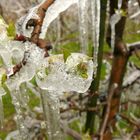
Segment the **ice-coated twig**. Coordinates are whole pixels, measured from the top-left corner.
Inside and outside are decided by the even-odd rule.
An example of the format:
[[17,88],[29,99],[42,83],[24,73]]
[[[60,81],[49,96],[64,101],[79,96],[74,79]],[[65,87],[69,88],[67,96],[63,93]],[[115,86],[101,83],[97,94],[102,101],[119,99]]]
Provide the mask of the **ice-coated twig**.
[[129,76],[124,80],[123,84],[123,88],[124,88],[132,84],[137,80],[140,78],[140,70],[136,70],[134,71],[129,75],[131,76]]

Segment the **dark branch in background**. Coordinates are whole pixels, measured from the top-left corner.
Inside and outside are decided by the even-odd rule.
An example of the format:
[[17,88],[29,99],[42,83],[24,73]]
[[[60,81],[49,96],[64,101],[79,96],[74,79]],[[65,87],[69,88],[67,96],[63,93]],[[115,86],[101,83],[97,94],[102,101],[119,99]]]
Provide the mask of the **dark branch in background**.
[[133,120],[129,117],[127,117],[127,116],[123,114],[119,114],[120,117],[125,120],[129,123],[135,126],[140,129],[140,122],[137,122]]
[[[116,24],[115,31],[115,45],[114,56],[113,61],[111,74],[109,83],[108,92],[108,97],[110,96],[112,87],[112,86],[115,82],[118,86],[114,91],[112,99],[110,102],[110,112],[109,112],[107,121],[106,126],[104,126],[104,122],[106,121],[106,114],[108,113],[107,110],[109,110],[107,105],[104,107],[103,116],[103,120],[100,127],[100,131],[102,132],[102,127],[106,127],[105,128],[104,133],[99,139],[102,140],[112,140],[112,133],[111,135],[110,127],[114,128],[116,120],[115,121],[115,117],[119,110],[121,93],[122,86],[124,74],[125,74],[127,62],[130,55],[129,51],[127,49],[125,44],[122,39],[123,35],[123,33],[126,21],[126,16],[122,16],[121,20]],[[118,0],[113,0],[115,1],[110,0],[110,17],[115,13],[115,9],[117,9]],[[107,41],[110,46],[111,42],[111,28],[109,24],[109,26],[107,36]],[[127,10],[128,0],[123,0],[122,6],[122,10],[127,12]]]
[[140,0],[137,0],[137,1],[139,5],[140,8]]
[[114,92],[116,89],[118,85],[114,83],[110,89],[110,94],[108,95],[107,102],[107,109],[105,115],[104,120],[102,124],[102,126],[100,132],[100,140],[103,140],[104,138],[104,132],[105,132],[109,117],[111,109],[111,103],[114,93]]
[[81,112],[85,112],[89,111],[92,112],[96,112],[97,113],[101,108],[103,106],[107,104],[106,102],[103,102],[101,103],[95,107],[89,108],[91,107],[85,107],[81,108],[80,106],[75,105],[68,107],[70,108],[62,109],[61,107],[60,112],[63,113],[67,111],[73,110]]
[[[101,16],[100,20],[101,18],[100,25],[100,32],[99,41],[99,45],[98,58],[97,56],[98,62],[97,73],[94,80],[91,85],[89,94],[90,94],[89,100],[88,101],[88,105],[86,106],[91,107],[96,107],[97,103],[98,96],[93,96],[95,93],[95,95],[99,93],[99,91],[98,93],[100,81],[101,71],[102,63],[103,53],[104,39],[105,29],[106,13],[107,4],[107,0],[100,0],[101,4],[101,10],[100,8],[101,12],[100,10],[101,13],[100,18]],[[92,136],[94,132],[94,130],[95,119],[96,113],[89,111],[87,111],[87,114],[85,127],[85,131],[89,131]]]

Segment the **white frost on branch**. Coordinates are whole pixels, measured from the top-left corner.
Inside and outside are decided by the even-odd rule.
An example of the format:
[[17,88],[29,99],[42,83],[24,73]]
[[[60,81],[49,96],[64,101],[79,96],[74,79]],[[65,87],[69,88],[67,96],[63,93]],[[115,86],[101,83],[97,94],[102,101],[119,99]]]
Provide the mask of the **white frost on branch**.
[[127,76],[127,77],[123,83],[123,87],[126,87],[130,85],[134,82],[139,78],[140,78],[140,70],[136,70],[129,75],[131,76]]

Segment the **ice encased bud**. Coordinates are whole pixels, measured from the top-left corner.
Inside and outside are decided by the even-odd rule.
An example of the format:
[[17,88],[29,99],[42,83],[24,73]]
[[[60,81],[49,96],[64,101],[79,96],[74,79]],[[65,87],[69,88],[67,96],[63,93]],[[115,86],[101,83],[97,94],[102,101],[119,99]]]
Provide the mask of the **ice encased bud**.
[[[59,93],[69,91],[75,91],[81,93],[83,93],[87,91],[92,81],[93,69],[93,62],[90,57],[87,56],[83,54],[77,53],[72,53],[67,59],[65,64],[63,55],[56,55],[48,57],[48,67],[41,67],[43,68],[39,70],[36,75],[36,81],[38,85],[41,89],[52,91],[59,91]],[[83,66],[85,70],[83,72],[82,70]],[[81,65],[81,70],[80,68]],[[86,75],[83,75],[84,74]]]

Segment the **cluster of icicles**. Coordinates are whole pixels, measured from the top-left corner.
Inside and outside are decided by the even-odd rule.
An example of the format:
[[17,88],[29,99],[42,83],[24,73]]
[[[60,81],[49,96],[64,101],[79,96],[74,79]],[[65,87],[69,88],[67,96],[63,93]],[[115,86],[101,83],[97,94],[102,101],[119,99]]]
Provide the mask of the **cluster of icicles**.
[[[59,96],[63,94],[63,92],[75,91],[76,92],[83,93],[87,91],[92,81],[93,69],[93,62],[91,58],[84,54],[76,53],[71,54],[65,62],[63,55],[54,55],[50,54],[50,57],[45,58],[43,53],[46,53],[33,43],[27,41],[23,43],[24,42],[14,41],[9,39],[6,32],[6,26],[1,19],[0,29],[1,31],[0,50],[0,54],[2,63],[0,69],[0,99],[2,99],[2,96],[5,95],[5,91],[2,85],[6,85],[9,89],[16,112],[16,121],[18,129],[18,133],[12,133],[12,136],[7,138],[7,139],[30,140],[32,139],[25,121],[22,111],[22,101],[27,109],[28,102],[24,97],[26,93],[26,85],[31,84],[31,80],[35,79],[37,85],[35,89],[40,93],[46,125],[48,137],[49,140],[53,140],[56,139],[61,140],[60,125],[59,102]],[[48,10],[46,14],[42,28],[42,33],[39,38],[44,38],[46,30],[51,22],[57,17],[59,13],[67,9],[71,5],[78,2],[74,0],[70,1],[63,1],[63,6],[61,1],[57,0]],[[20,19],[17,23],[17,33],[29,37],[31,36],[32,28],[27,30],[26,25],[29,19],[34,18],[39,18],[36,13],[38,8],[41,4],[31,9],[28,14]],[[22,62],[23,58],[26,64],[22,64],[20,71],[13,75],[13,67],[18,64]],[[2,123],[3,117],[3,113],[2,100],[0,100],[0,118]],[[3,76],[7,77],[6,81],[3,81]],[[24,87],[20,86],[24,84]]]
[[[0,69],[1,79],[1,91],[0,96],[4,95],[4,90],[2,86],[3,80],[2,82],[2,78],[5,74],[7,77],[7,79],[5,83],[10,91],[17,114],[17,121],[19,128],[20,131],[22,135],[21,139],[29,139],[29,137],[25,132],[26,130],[24,124],[24,120],[21,115],[20,104],[17,96],[20,95],[20,86],[21,84],[26,82],[27,83],[34,78],[37,84],[37,85],[42,93],[46,94],[47,98],[52,98],[51,103],[54,107],[55,101],[59,99],[57,98],[64,92],[74,91],[82,93],[86,92],[91,84],[93,72],[93,63],[92,59],[84,54],[76,53],[71,54],[67,59],[65,63],[63,55],[50,55],[50,57],[44,57],[44,51],[34,44],[29,42],[25,42],[25,43],[17,41],[13,41],[9,40],[7,36],[5,35],[6,31],[4,31],[1,35],[5,36],[1,42],[0,45],[0,53],[3,64]],[[18,72],[13,76],[9,76],[13,74],[13,66],[22,62],[23,58],[26,63],[27,64],[23,65],[19,72]],[[59,106],[57,102],[58,107],[54,109],[54,111],[59,112]],[[55,117],[55,119],[58,122],[57,118],[59,117],[58,113]],[[81,72],[84,66],[85,70],[85,71]],[[86,74],[83,77],[82,74]],[[45,98],[43,98],[46,102]]]
[[[58,17],[59,14],[69,8],[71,5],[76,4],[79,6],[79,21],[80,33],[81,53],[74,53],[69,56],[65,62],[63,56],[64,55],[54,55],[50,54],[50,56],[44,59],[44,51],[34,44],[30,42],[25,42],[13,41],[8,38],[6,31],[6,26],[1,19],[0,24],[0,54],[2,63],[0,67],[0,119],[3,120],[2,96],[5,95],[5,91],[2,85],[6,85],[9,89],[16,112],[16,119],[18,130],[19,135],[15,137],[12,137],[12,139],[25,140],[30,140],[31,136],[25,123],[24,116],[22,115],[21,104],[21,98],[27,93],[22,93],[27,90],[25,90],[28,84],[32,84],[30,81],[35,78],[36,84],[36,88],[33,90],[37,90],[40,93],[42,102],[43,109],[43,113],[44,113],[48,137],[49,140],[62,140],[60,130],[59,96],[64,94],[63,92],[75,91],[76,92],[83,93],[87,91],[93,79],[93,73],[96,73],[97,61],[97,57],[99,44],[100,24],[100,0],[55,0],[53,4],[49,7],[46,13],[41,32],[40,37],[44,39],[48,28],[51,22]],[[37,13],[38,7],[46,0],[43,0],[40,4],[34,7],[24,16],[19,19],[16,26],[17,34],[21,34],[27,37],[31,37],[33,27],[26,29],[26,25],[29,20],[33,18],[37,19],[38,17]],[[93,35],[94,49],[93,58],[94,61],[89,57],[86,54],[88,46],[88,20],[89,16],[88,11],[90,5],[91,7],[92,25],[93,29],[92,31]],[[13,76],[9,76],[13,74],[13,66],[22,62],[23,58],[26,60],[26,64],[21,66],[23,67],[19,71]],[[111,21],[113,31],[115,24],[119,20],[115,18],[119,16],[115,14]],[[8,78],[3,83],[3,78],[5,76]],[[20,85],[26,83],[24,88]],[[112,40],[114,37],[114,33],[112,33]],[[25,103],[23,104],[28,104],[25,98]],[[120,5],[117,6],[120,8]]]

